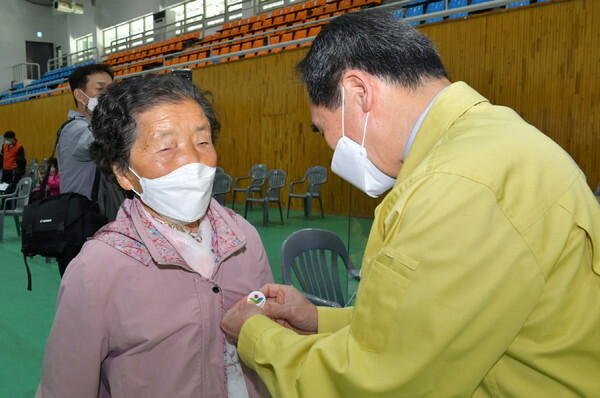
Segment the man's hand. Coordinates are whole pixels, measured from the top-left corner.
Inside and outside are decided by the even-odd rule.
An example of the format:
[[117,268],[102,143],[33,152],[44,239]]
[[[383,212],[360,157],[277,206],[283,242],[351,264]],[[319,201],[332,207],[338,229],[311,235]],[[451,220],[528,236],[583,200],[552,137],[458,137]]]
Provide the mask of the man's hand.
[[266,304],[262,309],[265,315],[266,315],[281,325],[302,334],[309,334],[316,333],[318,329],[318,315],[316,306],[309,301],[305,296],[294,287],[285,285],[268,284],[259,289],[266,295]]
[[232,344],[236,344],[242,327],[246,320],[252,316],[258,314],[263,314],[260,308],[254,304],[248,303],[246,297],[244,297],[225,313],[220,324],[222,330],[225,334],[228,341]]

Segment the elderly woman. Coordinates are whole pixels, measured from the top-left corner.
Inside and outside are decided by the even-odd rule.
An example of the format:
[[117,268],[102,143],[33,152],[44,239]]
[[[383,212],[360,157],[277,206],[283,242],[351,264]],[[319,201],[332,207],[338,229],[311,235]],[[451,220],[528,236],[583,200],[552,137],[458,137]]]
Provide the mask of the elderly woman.
[[256,230],[244,219],[210,198],[217,157],[213,143],[218,126],[213,110],[204,95],[190,82],[174,75],[147,75],[113,84],[100,100],[93,117],[92,128],[95,140],[89,151],[101,170],[114,176],[122,188],[135,192],[135,198],[123,203],[116,220],[99,230],[70,264],[61,283],[55,320],[47,344],[40,385],[36,397],[84,398],[91,397],[187,398],[264,396],[268,394],[256,374],[240,363],[234,346],[228,344],[219,327],[220,318],[235,302],[273,279],[264,248]]

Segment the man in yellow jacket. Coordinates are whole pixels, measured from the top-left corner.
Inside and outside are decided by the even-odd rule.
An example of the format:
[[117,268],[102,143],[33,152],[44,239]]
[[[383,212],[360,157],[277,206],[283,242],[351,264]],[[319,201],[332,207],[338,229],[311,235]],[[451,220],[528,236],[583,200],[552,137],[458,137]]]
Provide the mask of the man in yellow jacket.
[[325,26],[299,67],[310,97],[313,123],[334,150],[332,170],[372,197],[392,188],[376,211],[362,266],[362,275],[355,307],[340,309],[316,308],[291,286],[268,285],[262,288],[269,302],[263,309],[240,302],[223,317],[222,326],[230,341],[238,341],[239,356],[262,377],[275,397],[600,397],[600,208],[577,165],[561,148],[510,109],[492,105],[464,82],[450,83],[435,48],[426,37],[383,11],[344,14]]

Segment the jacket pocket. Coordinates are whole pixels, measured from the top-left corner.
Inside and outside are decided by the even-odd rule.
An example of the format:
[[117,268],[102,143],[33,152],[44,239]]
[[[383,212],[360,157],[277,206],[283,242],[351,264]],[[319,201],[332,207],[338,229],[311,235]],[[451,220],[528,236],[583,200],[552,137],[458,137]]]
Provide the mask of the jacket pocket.
[[377,353],[381,352],[386,344],[394,324],[397,319],[399,309],[403,302],[405,294],[409,287],[412,276],[416,270],[418,262],[392,249],[383,248],[372,261],[365,279],[361,281],[357,295],[357,300],[351,325],[351,334],[357,342],[361,349]]

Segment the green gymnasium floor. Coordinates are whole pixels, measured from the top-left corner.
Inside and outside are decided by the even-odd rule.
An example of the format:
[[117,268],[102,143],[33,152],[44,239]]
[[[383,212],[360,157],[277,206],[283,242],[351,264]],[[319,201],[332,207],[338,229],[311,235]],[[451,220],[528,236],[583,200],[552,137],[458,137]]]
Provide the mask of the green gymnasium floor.
[[[46,265],[45,259],[40,257],[29,259],[34,289],[30,292],[26,290],[26,273],[20,249],[21,244],[12,217],[5,220],[4,231],[4,243],[0,244],[0,318],[0,397],[13,398],[33,398],[39,380],[46,339],[53,320],[57,293],[60,281],[56,261]],[[269,227],[262,227],[262,212],[258,207],[248,213],[248,219],[258,230],[265,246],[276,282],[281,282],[280,263],[280,249],[284,239],[294,231],[305,228],[321,228],[336,232],[349,247],[353,263],[360,267],[363,251],[372,220],[352,218],[328,215],[321,219],[319,213],[313,214],[313,221],[304,220],[303,213],[296,211],[291,211],[289,219],[284,217],[284,225],[280,224],[279,214],[276,208],[270,208]],[[236,209],[240,211],[242,206],[237,204]],[[351,241],[347,242],[350,229]]]

